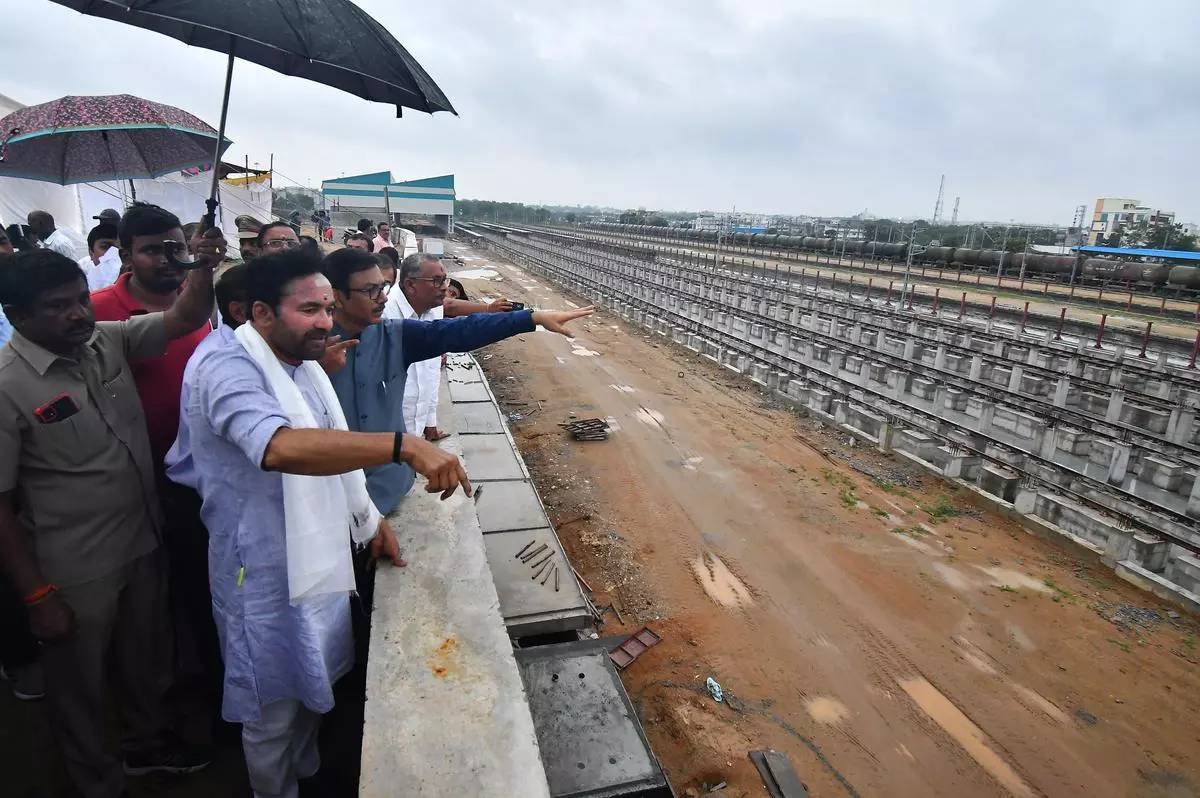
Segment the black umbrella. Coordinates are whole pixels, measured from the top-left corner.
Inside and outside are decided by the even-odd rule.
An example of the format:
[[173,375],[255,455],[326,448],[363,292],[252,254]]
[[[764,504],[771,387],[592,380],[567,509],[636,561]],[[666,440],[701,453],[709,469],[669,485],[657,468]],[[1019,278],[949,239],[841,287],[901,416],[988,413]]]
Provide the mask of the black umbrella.
[[[446,97],[419,64],[382,25],[348,0],[125,0],[51,0],[85,14],[118,21],[159,32],[193,45],[229,54],[217,142],[224,138],[234,57],[242,58],[282,73],[310,79],[372,101],[396,104],[398,117],[405,107],[425,112],[455,111]],[[214,168],[207,226],[211,226],[215,213],[219,170]],[[213,164],[219,163],[219,156],[214,152]]]

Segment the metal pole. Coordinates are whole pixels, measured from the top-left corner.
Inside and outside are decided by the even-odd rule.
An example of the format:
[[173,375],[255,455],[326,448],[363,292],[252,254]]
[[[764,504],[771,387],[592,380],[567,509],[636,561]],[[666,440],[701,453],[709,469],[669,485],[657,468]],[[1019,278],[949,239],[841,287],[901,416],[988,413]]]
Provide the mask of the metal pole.
[[1149,341],[1153,322],[1147,322],[1140,350],[1138,357],[1141,359],[1145,359],[1147,346]]
[[1064,325],[1067,308],[1065,306],[1060,309],[1060,315],[1055,336],[1055,340],[1061,340],[1062,334],[1062,330]]
[[1101,349],[1101,340],[1106,326],[1107,314],[1102,314],[1096,338],[1093,348],[1097,349]]
[[1007,239],[1009,227],[1006,226],[1003,239],[1000,248],[999,262],[997,275],[998,281],[997,287],[999,288],[999,280],[1002,279],[1004,259],[1006,252]]
[[903,279],[903,284],[900,304],[903,308],[908,292],[909,280],[912,263],[913,251],[913,240],[915,236],[915,221],[910,227],[910,231],[906,261]]
[[232,77],[235,57],[231,51],[228,55],[222,106],[214,152],[212,167],[213,172],[210,191],[210,196],[206,201],[207,212],[201,224],[202,231],[212,228],[215,224],[215,219],[220,173],[220,156],[226,128]]

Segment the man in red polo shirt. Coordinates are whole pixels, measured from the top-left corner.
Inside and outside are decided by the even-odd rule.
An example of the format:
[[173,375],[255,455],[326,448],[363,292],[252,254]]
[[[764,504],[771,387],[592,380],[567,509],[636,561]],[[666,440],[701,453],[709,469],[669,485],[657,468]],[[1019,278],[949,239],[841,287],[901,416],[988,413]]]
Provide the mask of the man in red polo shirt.
[[[170,264],[166,254],[169,242],[186,242],[180,220],[166,209],[146,203],[136,203],[124,213],[119,228],[119,240],[123,255],[131,260],[131,271],[121,274],[115,284],[90,294],[96,321],[123,321],[137,315],[170,309],[178,298],[187,271]],[[165,355],[130,364],[144,410],[155,467],[161,471],[165,455],[175,440],[178,430],[180,399],[184,369],[191,354],[212,329],[209,323],[193,332],[171,342]]]
[[[211,685],[219,678],[211,650],[217,643],[204,633],[211,625],[211,605],[198,606],[194,596],[207,596],[207,536],[200,521],[198,497],[165,478],[164,458],[177,437],[183,376],[188,360],[198,345],[213,329],[208,321],[190,334],[170,341],[165,355],[129,363],[143,408],[165,521],[162,534],[169,572],[169,599],[176,646],[176,700],[181,701],[176,711],[189,716],[212,716],[220,696]],[[90,294],[96,321],[121,321],[137,315],[170,309],[175,304],[188,273],[167,260],[167,249],[186,243],[180,220],[167,210],[151,204],[136,203],[126,211],[117,230],[123,259],[128,257],[132,270],[120,275],[115,284]]]

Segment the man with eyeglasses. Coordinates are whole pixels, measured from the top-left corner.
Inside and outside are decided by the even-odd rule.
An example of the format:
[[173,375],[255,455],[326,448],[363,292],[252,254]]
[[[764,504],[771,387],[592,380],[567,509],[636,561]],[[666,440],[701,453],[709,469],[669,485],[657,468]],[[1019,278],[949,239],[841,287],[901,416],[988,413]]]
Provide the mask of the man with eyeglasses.
[[256,244],[260,254],[265,255],[281,252],[300,247],[301,243],[298,235],[288,222],[276,221],[263,226],[258,233]]
[[[423,352],[421,359],[447,352],[467,352],[518,334],[534,331],[536,325],[572,338],[567,322],[593,314],[592,307],[569,311],[524,311],[509,313],[483,313],[447,320],[383,319],[387,299],[384,280],[373,254],[346,247],[325,257],[324,270],[334,290],[333,334],[359,343],[347,350],[345,366],[330,375],[351,430],[366,432],[410,432],[418,436],[422,431],[406,429],[402,402],[410,363],[407,352]],[[397,463],[367,469],[367,488],[375,507],[385,516],[393,511],[416,480],[412,469]],[[444,293],[444,274],[440,277],[427,279],[429,295]],[[359,585],[365,605],[369,607],[369,585]]]

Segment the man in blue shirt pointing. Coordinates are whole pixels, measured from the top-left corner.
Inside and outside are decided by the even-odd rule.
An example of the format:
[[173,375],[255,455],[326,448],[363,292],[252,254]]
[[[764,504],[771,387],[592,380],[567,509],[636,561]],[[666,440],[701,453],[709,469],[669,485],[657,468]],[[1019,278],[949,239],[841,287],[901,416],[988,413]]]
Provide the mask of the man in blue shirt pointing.
[[[568,311],[526,311],[476,314],[448,320],[422,321],[381,318],[387,301],[384,279],[373,254],[348,247],[329,254],[324,260],[324,270],[334,290],[335,304],[332,335],[359,342],[347,351],[345,367],[330,376],[350,430],[365,432],[410,432],[419,436],[422,430],[406,430],[403,415],[403,397],[409,364],[450,352],[467,352],[521,333],[533,332],[537,326],[573,338],[566,323],[593,314],[591,307]],[[412,486],[414,479],[413,469],[397,462],[367,469],[367,491],[380,513],[386,516],[393,511]],[[442,292],[448,283],[444,271],[427,279],[437,281]]]

